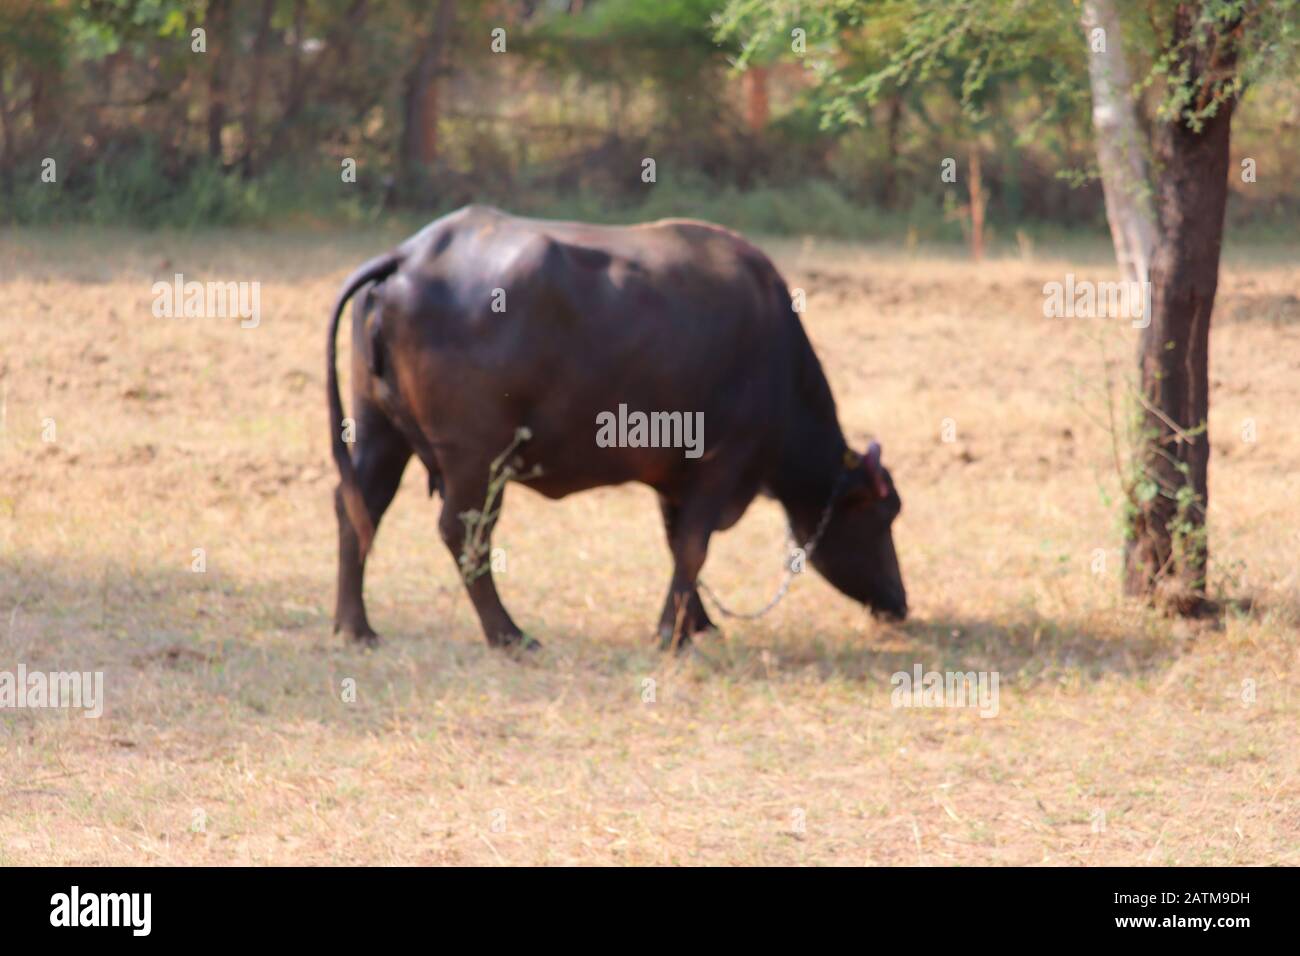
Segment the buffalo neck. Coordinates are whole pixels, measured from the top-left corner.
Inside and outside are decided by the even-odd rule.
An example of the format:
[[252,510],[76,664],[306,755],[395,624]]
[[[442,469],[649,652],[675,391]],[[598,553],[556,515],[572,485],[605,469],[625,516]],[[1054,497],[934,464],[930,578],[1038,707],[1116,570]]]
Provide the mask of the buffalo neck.
[[833,493],[836,479],[843,467],[843,457],[847,446],[838,424],[832,421],[829,425],[821,422],[807,430],[801,429],[787,439],[774,475],[769,483],[771,491],[784,507],[792,527],[801,542],[811,534],[828,504]]
[[834,400],[822,369],[800,325],[796,322],[789,407],[780,448],[767,483],[769,490],[782,504],[793,528],[801,541],[811,534],[828,503],[843,464],[847,444],[838,422]]

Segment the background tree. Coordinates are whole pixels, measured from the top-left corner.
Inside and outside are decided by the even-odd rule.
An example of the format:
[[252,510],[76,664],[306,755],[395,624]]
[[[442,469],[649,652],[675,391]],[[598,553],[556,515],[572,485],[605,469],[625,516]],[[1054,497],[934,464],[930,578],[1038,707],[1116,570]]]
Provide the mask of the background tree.
[[[494,0],[477,3],[351,0],[7,0],[0,4],[0,221],[129,223],[183,227],[238,222],[358,221],[401,213],[423,218],[475,198],[526,212],[620,220],[692,213],[751,231],[929,242],[972,239],[972,148],[978,151],[985,245],[993,254],[1009,235],[1064,228],[1090,234],[1105,223],[1102,189],[1091,176],[1061,177],[1099,160],[1089,136],[1089,54],[1078,5],[1065,0],[804,3],[798,53],[784,3],[713,0]],[[1247,147],[1270,170],[1300,148],[1296,90],[1277,72],[1247,103]],[[1143,147],[1165,83],[1152,58],[1164,42],[1152,31],[1168,4],[1120,10],[1133,61],[1133,103]],[[1228,216],[1282,226],[1300,209],[1300,183],[1277,175],[1249,190],[1235,188]],[[59,189],[45,189],[32,172],[46,156],[59,159]],[[936,191],[937,158],[959,160],[959,182]],[[1289,44],[1286,17],[1275,12],[1271,46]],[[654,189],[638,175],[646,156],[659,162]],[[340,183],[340,160],[357,159],[357,182]],[[491,30],[508,31],[508,53],[490,51]],[[191,31],[207,30],[207,53],[192,51]],[[734,64],[764,68],[746,76]]]
[[440,85],[449,70],[448,56],[451,48],[456,6],[454,0],[437,0],[431,9],[427,31],[422,37],[420,49],[407,81],[403,117],[402,156],[405,170],[409,171],[432,166],[438,155],[439,104]]
[[1152,205],[1147,159],[1149,145],[1139,124],[1136,103],[1123,43],[1123,32],[1119,15],[1112,0],[1083,0],[1082,24],[1089,53],[1088,66],[1098,163],[1104,191],[1108,220],[1120,270],[1128,281],[1144,283],[1148,280],[1150,260],[1155,244],[1157,226]]

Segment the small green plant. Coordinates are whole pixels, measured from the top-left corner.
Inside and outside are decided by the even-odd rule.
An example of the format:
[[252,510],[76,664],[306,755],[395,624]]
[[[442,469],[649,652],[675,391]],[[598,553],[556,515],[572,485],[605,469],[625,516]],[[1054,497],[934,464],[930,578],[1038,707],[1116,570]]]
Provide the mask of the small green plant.
[[541,466],[536,466],[526,473],[519,471],[511,457],[519,446],[533,436],[529,428],[521,426],[516,431],[512,443],[489,465],[489,477],[484,504],[481,509],[472,509],[459,515],[466,528],[466,535],[458,561],[462,578],[467,586],[490,571],[490,533],[500,513],[499,499],[506,484],[512,480],[527,481],[542,474]]

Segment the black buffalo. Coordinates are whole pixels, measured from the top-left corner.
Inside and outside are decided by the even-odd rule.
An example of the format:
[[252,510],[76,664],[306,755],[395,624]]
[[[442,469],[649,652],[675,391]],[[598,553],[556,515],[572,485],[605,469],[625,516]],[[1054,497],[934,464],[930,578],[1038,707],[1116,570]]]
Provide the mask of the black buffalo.
[[[329,332],[327,385],[333,453],[341,478],[336,494],[340,549],[335,627],[356,641],[376,642],[362,602],[365,555],[411,455],[418,456],[444,501],[438,529],[459,566],[489,644],[532,646],[501,604],[486,553],[504,479],[512,478],[553,499],[596,486],[638,481],[657,491],[674,566],[658,634],[670,646],[712,626],[696,587],[712,533],[733,526],[760,491],[779,500],[800,543],[816,539],[809,561],[840,591],[888,617],[906,615],[906,597],[890,529],[902,504],[874,443],[864,456],[848,450],[830,389],[780,275],[765,254],[733,232],[701,222],[676,219],[622,228],[521,218],[473,205],[442,218],[349,276],[334,309]],[[673,412],[703,425],[703,443],[695,448],[653,447],[633,430],[622,447],[596,440],[604,422],[635,413]],[[336,368],[336,332],[346,301],[359,291],[352,322],[354,449],[348,449]]]

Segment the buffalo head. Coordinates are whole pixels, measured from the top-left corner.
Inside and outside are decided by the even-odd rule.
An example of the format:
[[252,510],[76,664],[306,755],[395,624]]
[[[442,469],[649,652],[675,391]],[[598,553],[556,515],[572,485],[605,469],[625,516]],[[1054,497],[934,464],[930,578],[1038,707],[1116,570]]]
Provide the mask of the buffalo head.
[[892,523],[901,510],[901,501],[889,472],[882,464],[880,445],[873,441],[864,455],[846,452],[839,492],[826,530],[810,556],[813,565],[838,590],[871,608],[873,614],[901,620],[907,613],[906,593],[891,533]]

